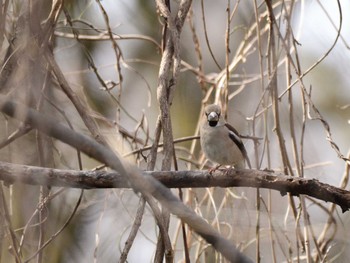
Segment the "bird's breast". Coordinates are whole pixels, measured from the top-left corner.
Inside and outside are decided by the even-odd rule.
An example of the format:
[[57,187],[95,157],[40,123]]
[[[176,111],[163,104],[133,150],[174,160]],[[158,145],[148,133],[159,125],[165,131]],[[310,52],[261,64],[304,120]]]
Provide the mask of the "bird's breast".
[[240,150],[234,142],[230,138],[227,129],[222,126],[220,127],[211,127],[211,128],[201,132],[201,142],[202,148],[207,158],[213,162],[224,165],[233,165],[242,163],[242,160],[244,163],[244,158]]

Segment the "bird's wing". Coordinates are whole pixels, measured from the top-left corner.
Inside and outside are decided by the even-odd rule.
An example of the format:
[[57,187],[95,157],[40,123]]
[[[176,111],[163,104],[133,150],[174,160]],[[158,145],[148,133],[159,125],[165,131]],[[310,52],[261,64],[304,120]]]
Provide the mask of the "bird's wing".
[[249,168],[251,169],[251,164],[247,154],[247,152],[238,132],[237,131],[233,126],[227,123],[225,123],[225,126],[228,128],[229,132],[229,136],[231,140],[235,143],[242,153],[244,157],[245,158]]

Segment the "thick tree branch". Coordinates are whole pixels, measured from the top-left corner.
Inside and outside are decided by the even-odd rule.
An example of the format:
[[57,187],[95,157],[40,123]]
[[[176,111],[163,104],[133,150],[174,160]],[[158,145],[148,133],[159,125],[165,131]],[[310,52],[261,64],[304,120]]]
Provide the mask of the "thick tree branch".
[[[315,179],[310,179],[288,176],[282,174],[269,171],[247,170],[218,170],[211,175],[206,171],[144,171],[142,176],[150,176],[156,179],[169,188],[191,188],[214,187],[248,187],[272,189],[280,191],[283,196],[287,193],[296,196],[302,194],[339,205],[344,212],[350,209],[350,192],[321,182]],[[61,186],[67,187],[88,189],[99,188],[131,188],[130,184],[126,178],[116,172],[109,172],[100,170],[94,171],[87,171],[65,170],[37,167],[0,162],[0,179],[7,184],[11,184],[18,182],[34,185]]]

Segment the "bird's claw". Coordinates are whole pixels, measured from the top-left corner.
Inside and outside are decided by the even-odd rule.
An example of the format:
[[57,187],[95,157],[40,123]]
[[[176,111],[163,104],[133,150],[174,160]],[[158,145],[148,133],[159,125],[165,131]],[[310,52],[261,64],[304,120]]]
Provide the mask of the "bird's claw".
[[208,170],[209,174],[212,175],[214,171],[215,172],[221,165],[216,165],[218,166],[213,167]]
[[233,170],[232,166],[230,166],[224,170],[224,174],[226,177],[229,173],[230,171],[231,173],[232,168]]

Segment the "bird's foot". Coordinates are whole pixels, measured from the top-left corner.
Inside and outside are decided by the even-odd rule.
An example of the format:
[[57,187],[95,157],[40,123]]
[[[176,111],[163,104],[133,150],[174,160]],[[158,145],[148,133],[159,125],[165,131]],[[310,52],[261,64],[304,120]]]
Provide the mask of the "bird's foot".
[[216,165],[218,166],[213,167],[208,170],[209,174],[212,175],[212,173],[216,171],[221,165]]
[[224,175],[226,176],[234,169],[232,168],[234,167],[231,166],[227,167],[224,171]]

